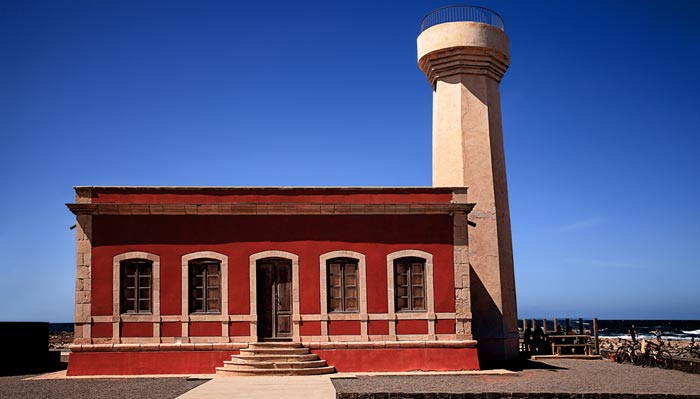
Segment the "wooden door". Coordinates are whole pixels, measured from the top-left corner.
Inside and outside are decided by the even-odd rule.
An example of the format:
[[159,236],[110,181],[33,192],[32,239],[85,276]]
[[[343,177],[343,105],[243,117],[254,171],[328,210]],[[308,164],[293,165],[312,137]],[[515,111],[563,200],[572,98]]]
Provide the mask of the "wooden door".
[[292,269],[290,261],[275,266],[275,277],[276,305],[274,314],[275,322],[275,337],[292,337]]
[[259,262],[257,266],[257,303],[258,325],[258,339],[263,340],[292,338],[292,272],[291,262],[287,260],[265,260]]

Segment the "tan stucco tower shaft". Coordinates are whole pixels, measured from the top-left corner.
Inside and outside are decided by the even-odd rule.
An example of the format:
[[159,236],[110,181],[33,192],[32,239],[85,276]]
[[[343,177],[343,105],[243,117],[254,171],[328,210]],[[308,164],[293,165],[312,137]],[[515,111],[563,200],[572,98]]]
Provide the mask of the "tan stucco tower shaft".
[[476,22],[448,22],[435,25],[423,31],[417,40],[419,65],[433,88],[433,187],[468,187],[468,200],[477,204],[469,216],[468,238],[470,270],[468,280],[471,303],[473,337],[479,341],[478,348],[482,363],[497,362],[517,357],[517,315],[509,212],[501,118],[499,83],[509,64],[508,38],[502,30],[492,25]]

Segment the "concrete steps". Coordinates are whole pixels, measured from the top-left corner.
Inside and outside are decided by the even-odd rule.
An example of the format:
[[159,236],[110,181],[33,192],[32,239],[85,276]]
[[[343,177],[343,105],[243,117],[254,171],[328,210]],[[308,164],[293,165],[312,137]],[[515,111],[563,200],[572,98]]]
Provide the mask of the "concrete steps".
[[240,355],[232,357],[232,362],[239,364],[252,364],[262,362],[301,362],[314,361],[319,359],[317,355],[313,354],[291,355],[281,355]]
[[300,376],[317,375],[335,373],[335,368],[331,366],[319,368],[295,369],[261,369],[239,370],[232,370],[221,368],[217,368],[216,373],[219,376]]
[[247,376],[264,375],[268,376],[315,375],[332,373],[336,371],[333,366],[328,366],[325,360],[321,360],[317,355],[310,353],[309,349],[303,347],[300,343],[284,342],[249,343],[248,348],[241,349],[239,355],[233,355],[231,361],[225,361],[223,367],[216,367],[216,374],[222,376]]
[[308,354],[309,350],[306,348],[256,348],[253,349],[248,348],[240,350],[240,355],[243,356],[268,355],[299,355]]

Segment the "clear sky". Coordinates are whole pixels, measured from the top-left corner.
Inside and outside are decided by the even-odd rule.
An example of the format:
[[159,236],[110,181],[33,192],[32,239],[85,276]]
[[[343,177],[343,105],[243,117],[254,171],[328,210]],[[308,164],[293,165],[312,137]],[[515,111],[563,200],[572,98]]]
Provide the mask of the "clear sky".
[[[200,185],[429,186],[431,182],[431,89],[416,64],[416,41],[422,16],[448,3],[441,1],[47,1],[0,0],[0,320],[41,320],[57,322],[72,321],[75,269],[74,217],[63,204],[74,201],[73,185]],[[511,66],[500,87],[510,200],[519,316],[524,317],[678,318],[700,319],[700,212],[696,203],[700,196],[700,1],[575,2],[485,1],[480,4],[502,14],[511,43]]]

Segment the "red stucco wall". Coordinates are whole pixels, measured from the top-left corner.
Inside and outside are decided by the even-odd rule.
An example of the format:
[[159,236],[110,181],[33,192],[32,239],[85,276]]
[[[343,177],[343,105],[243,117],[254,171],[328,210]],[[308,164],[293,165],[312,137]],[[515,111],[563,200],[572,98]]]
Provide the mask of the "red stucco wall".
[[436,325],[435,329],[437,334],[455,334],[456,321],[455,320],[445,319],[441,319],[436,321]]
[[476,348],[399,348],[395,349],[351,349],[311,350],[330,365],[335,366],[337,372],[403,371],[424,370],[436,371],[457,370],[479,370],[479,364]]
[[178,337],[182,335],[182,327],[180,322],[162,322],[161,325],[161,337]]
[[368,335],[389,335],[389,322],[386,320],[371,320],[368,324]]
[[250,324],[247,322],[231,322],[229,325],[229,336],[250,336]]
[[189,335],[193,337],[218,336],[222,336],[222,322],[191,322],[189,326]]
[[316,336],[321,335],[321,326],[320,322],[316,321],[302,321],[300,325],[300,335],[305,336]]
[[180,352],[174,351],[172,352],[79,352],[71,354],[67,372],[68,376],[83,375],[127,375],[150,374],[210,374],[215,372],[215,368],[223,365],[224,361],[231,359],[231,355],[238,354],[238,351],[192,351]]
[[396,328],[397,334],[428,334],[428,322],[425,320],[398,320],[396,324]]
[[126,337],[153,337],[153,323],[138,322],[122,323],[121,326],[121,336]]
[[[300,269],[300,310],[302,314],[316,314],[320,312],[319,257],[322,253],[338,250],[351,250],[366,254],[368,313],[387,313],[386,255],[396,250],[415,249],[432,253],[434,258],[435,312],[454,312],[454,292],[452,230],[452,218],[447,215],[379,215],[375,216],[93,216],[92,279],[92,316],[108,316],[112,314],[112,258],[118,254],[131,251],[144,251],[159,255],[161,264],[161,315],[181,315],[181,256],[196,251],[215,251],[229,256],[229,310],[231,314],[249,314],[249,256],[257,252],[271,250],[287,251],[299,255]],[[370,333],[385,329],[381,322],[371,322]],[[406,329],[399,328],[401,333],[415,333],[419,330],[408,323]],[[316,328],[311,325],[303,328],[302,332],[313,332]],[[246,328],[238,325],[234,331],[241,334]],[[204,334],[214,334],[214,328],[207,328]],[[200,331],[193,322],[190,330]],[[218,324],[215,336],[222,334]],[[167,328],[168,335],[176,333]]]
[[360,321],[332,321],[328,323],[328,329],[329,335],[361,335],[361,325]]
[[[222,351],[146,352],[72,352],[67,372],[68,376],[85,375],[128,375],[151,374],[210,374],[226,360],[230,360],[231,355],[240,353],[236,351]],[[346,349],[316,350],[311,351],[341,372],[401,371],[424,370],[440,371],[449,370],[479,370],[479,365],[476,348],[393,348],[389,349]]]
[[113,327],[112,323],[98,322],[100,323],[93,323],[92,328],[92,337],[99,338],[108,338],[113,336]]

